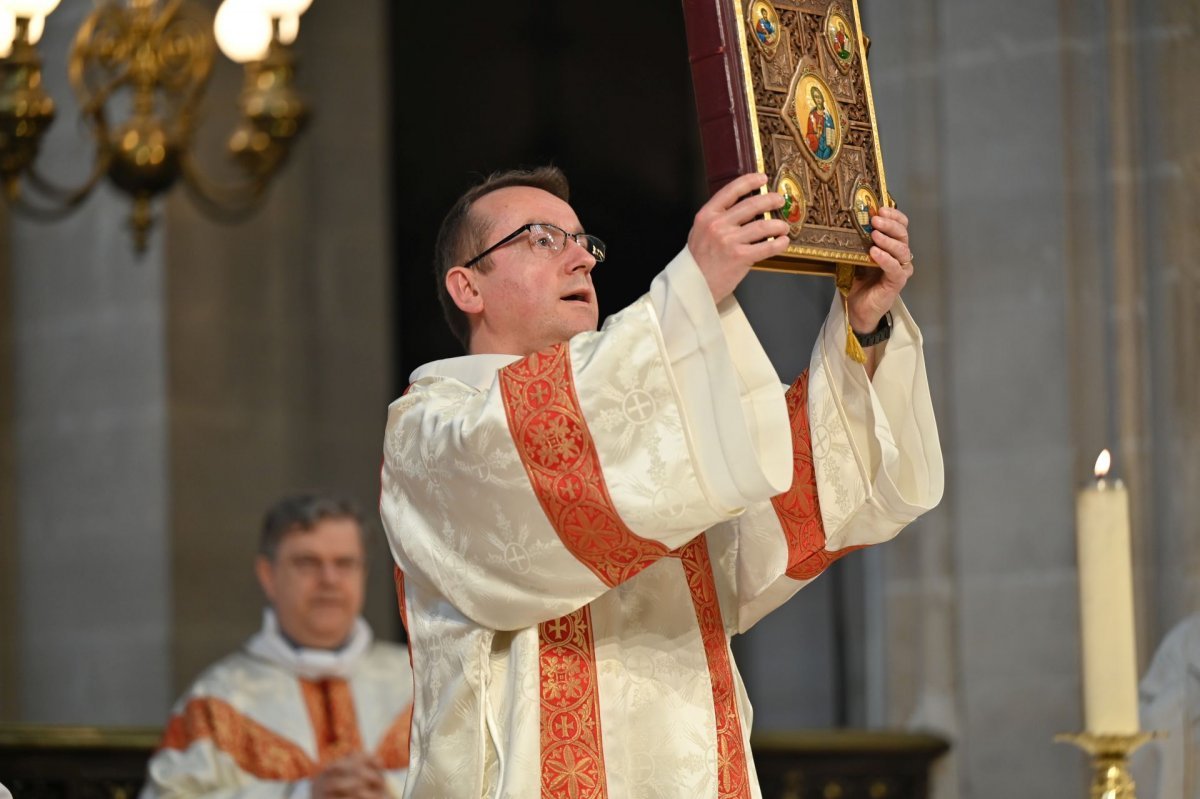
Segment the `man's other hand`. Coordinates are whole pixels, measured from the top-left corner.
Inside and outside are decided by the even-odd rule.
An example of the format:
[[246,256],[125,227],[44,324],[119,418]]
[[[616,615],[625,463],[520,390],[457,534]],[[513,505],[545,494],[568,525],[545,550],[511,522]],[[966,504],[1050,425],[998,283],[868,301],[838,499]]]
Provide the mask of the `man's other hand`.
[[873,244],[869,252],[871,258],[881,269],[861,269],[848,297],[850,325],[856,332],[864,334],[874,332],[883,316],[888,313],[913,272],[913,255],[909,242],[907,216],[897,209],[883,207],[871,219]]
[[705,278],[715,301],[719,303],[729,296],[754,264],[783,253],[789,245],[788,233],[789,225],[784,220],[763,218],[764,214],[782,207],[784,200],[779,193],[751,194],[766,184],[767,177],[757,172],[739,177],[720,189],[697,213],[688,240],[688,247]]
[[312,785],[312,799],[388,799],[389,795],[385,783],[382,763],[375,757],[360,753],[355,753],[329,763],[314,779]]

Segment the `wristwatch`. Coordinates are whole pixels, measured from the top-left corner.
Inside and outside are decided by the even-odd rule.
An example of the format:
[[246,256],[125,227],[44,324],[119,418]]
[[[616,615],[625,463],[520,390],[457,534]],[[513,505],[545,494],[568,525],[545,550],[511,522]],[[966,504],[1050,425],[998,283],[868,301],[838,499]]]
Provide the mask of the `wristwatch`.
[[884,342],[888,340],[892,332],[892,316],[890,311],[880,319],[880,320],[875,330],[869,333],[860,333],[855,330],[854,334],[860,345],[865,348],[873,346]]

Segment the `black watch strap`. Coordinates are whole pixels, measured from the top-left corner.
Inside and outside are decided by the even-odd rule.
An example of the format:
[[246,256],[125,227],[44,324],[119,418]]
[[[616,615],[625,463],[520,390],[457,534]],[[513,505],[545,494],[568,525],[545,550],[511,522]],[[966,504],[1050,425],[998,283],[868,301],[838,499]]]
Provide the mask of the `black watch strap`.
[[869,333],[859,333],[855,330],[854,334],[860,345],[865,348],[870,347],[885,342],[890,338],[892,331],[892,318],[890,310],[880,320],[875,330]]

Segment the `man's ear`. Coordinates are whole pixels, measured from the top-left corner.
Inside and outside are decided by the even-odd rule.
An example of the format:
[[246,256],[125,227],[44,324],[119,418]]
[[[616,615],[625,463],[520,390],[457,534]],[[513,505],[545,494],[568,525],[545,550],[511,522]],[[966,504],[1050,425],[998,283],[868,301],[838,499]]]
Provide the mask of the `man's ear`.
[[273,565],[272,561],[264,555],[257,555],[254,568],[256,576],[260,586],[266,598],[273,604],[275,593]]
[[449,295],[460,310],[467,314],[480,313],[483,309],[483,300],[476,283],[477,274],[469,268],[454,265],[447,273],[445,277],[445,285]]

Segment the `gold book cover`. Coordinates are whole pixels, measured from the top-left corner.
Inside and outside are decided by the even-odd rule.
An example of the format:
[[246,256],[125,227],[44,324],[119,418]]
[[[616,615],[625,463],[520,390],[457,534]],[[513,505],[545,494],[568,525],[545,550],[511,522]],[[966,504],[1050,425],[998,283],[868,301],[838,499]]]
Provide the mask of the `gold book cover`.
[[839,264],[874,266],[868,255],[871,217],[882,202],[889,203],[866,57],[869,41],[863,34],[857,0],[684,0],[685,22],[709,188],[714,191],[741,173],[759,171],[769,175],[768,188],[782,193],[787,202],[777,215],[790,223],[791,246],[783,256],[761,264],[757,268],[803,273],[833,274]]

